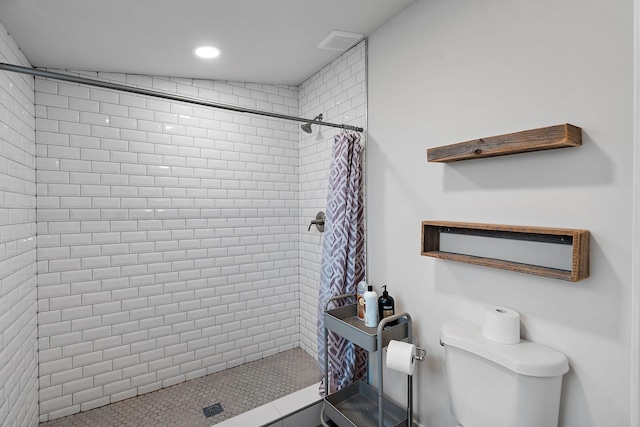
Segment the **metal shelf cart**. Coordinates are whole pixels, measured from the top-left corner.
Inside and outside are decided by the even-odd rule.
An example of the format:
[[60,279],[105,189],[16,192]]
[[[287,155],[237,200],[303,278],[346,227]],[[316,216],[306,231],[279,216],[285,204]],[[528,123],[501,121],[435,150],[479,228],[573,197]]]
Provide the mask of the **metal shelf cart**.
[[[356,304],[347,305],[334,309],[328,310],[329,303],[332,301],[356,297],[350,294],[343,294],[330,299],[325,307],[324,320],[325,355],[327,355],[329,331],[334,332],[369,352],[377,351],[378,373],[378,389],[363,381],[356,381],[345,388],[329,395],[329,382],[328,357],[325,357],[325,387],[327,391],[325,398],[325,415],[340,427],[411,427],[412,413],[412,376],[408,374],[408,398],[407,407],[403,408],[385,397],[383,393],[383,360],[382,349],[388,345],[391,340],[407,340],[411,343],[412,331],[412,323],[410,315],[405,312],[396,314],[380,321],[377,327],[366,327],[363,321],[358,318]],[[377,393],[377,403],[375,398]]]

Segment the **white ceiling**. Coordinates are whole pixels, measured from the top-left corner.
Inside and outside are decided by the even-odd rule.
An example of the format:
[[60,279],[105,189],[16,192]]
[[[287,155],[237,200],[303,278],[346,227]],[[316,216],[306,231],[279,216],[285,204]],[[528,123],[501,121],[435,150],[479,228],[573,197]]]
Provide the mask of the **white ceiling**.
[[[316,46],[335,29],[369,35],[416,0],[130,0],[0,0],[0,20],[34,67],[129,73],[150,75],[298,85],[337,57],[341,52],[320,49]],[[205,60],[194,57],[192,49],[203,44],[214,45],[222,51],[217,59]]]

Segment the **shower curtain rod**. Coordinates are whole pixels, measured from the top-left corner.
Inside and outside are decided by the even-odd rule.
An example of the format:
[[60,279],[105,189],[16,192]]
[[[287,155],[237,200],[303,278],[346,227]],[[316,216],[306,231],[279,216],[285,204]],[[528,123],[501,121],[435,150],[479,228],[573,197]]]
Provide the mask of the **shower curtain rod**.
[[49,71],[30,68],[0,62],[0,70],[10,71],[40,77],[99,87],[137,94],[155,97],[198,105],[238,112],[258,115],[319,125],[356,131],[362,133],[364,128],[345,124],[339,124],[320,121],[276,113],[234,106],[227,104],[219,103],[178,95],[152,90],[137,88],[136,87],[81,77],[62,74]]

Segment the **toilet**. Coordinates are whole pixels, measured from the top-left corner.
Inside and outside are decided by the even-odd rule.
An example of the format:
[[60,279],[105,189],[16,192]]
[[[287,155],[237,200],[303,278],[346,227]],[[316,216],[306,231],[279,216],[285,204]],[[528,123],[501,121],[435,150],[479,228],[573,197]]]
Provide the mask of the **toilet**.
[[462,321],[448,321],[442,325],[440,340],[445,349],[445,357],[452,414],[461,427],[557,427],[562,383],[562,378],[569,368],[568,360],[565,355],[555,350],[522,339],[518,344],[500,344],[485,338],[482,332],[482,326]]

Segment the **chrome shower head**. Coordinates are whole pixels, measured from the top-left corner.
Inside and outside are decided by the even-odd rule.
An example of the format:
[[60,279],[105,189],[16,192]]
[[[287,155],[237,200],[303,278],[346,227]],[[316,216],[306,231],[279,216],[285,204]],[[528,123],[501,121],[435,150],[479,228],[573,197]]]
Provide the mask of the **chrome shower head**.
[[[301,128],[304,132],[308,133],[312,133],[311,123],[306,123],[302,125],[301,124]],[[314,117],[313,121],[322,121],[323,117],[323,115],[321,112],[320,114],[315,117]]]

